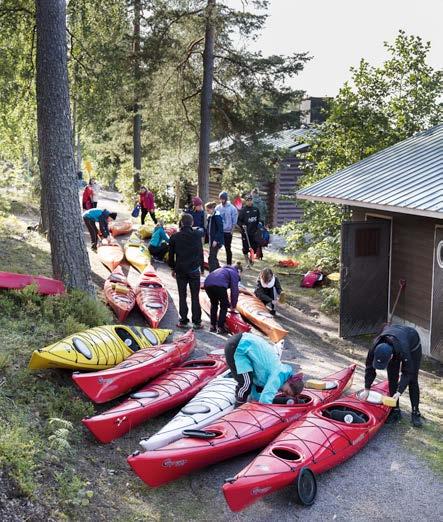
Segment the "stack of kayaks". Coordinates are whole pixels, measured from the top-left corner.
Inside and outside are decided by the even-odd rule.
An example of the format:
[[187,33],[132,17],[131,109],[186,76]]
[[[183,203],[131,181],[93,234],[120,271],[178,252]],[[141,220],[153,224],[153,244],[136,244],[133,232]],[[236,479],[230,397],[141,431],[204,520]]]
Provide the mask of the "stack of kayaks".
[[[125,276],[121,266],[119,265],[114,270],[107,279],[104,284],[104,292],[106,300],[118,317],[119,321],[123,322],[134,307],[136,302],[136,295],[128,282],[127,277]],[[154,326],[157,327],[158,323]]]
[[97,254],[100,260],[111,272],[121,263],[124,258],[124,254],[123,250],[120,245],[116,244],[110,245],[100,245],[97,250]]
[[168,308],[168,293],[162,282],[156,274],[152,267],[148,267],[143,273],[136,291],[136,301],[139,308],[142,313],[152,327],[157,327],[164,316]]
[[[340,464],[354,455],[380,430],[388,415],[390,407],[381,404],[373,404],[359,399],[357,393],[317,407],[283,431],[266,449],[235,477],[228,479],[223,487],[223,492],[231,510],[240,511],[264,496],[295,483],[297,487],[298,500],[305,505],[313,504],[316,492],[315,474],[322,473]],[[373,390],[383,393],[388,392],[388,382],[374,386]]]
[[0,272],[0,288],[7,289],[15,289],[19,290],[24,288],[29,285],[34,284],[37,286],[37,292],[42,295],[51,295],[60,294],[65,291],[64,285],[62,281],[57,280],[43,276],[38,276],[26,274],[22,274],[7,272]]
[[148,438],[142,440],[140,444],[146,450],[153,450],[162,447],[183,437],[183,432],[190,429],[195,430],[201,429],[233,410],[235,402],[235,390],[238,382],[232,377],[229,370],[210,382],[169,422],[160,430],[155,434]]
[[278,342],[288,334],[288,331],[279,324],[270,313],[266,306],[251,292],[243,288],[240,291],[238,302],[236,307],[240,314],[248,320],[255,326],[267,335],[274,343]]
[[154,347],[149,350],[142,350],[129,356],[126,360],[112,368],[97,372],[85,373],[74,373],[72,377],[77,386],[93,401],[97,403],[107,402],[128,392],[163,372],[169,368],[186,360],[195,347],[195,333],[190,329],[188,332],[169,344],[164,344]]
[[119,405],[92,417],[86,418],[82,422],[94,435],[100,442],[107,443],[123,435],[138,425],[147,420],[188,401],[212,379],[226,370],[226,363],[223,357],[219,355],[208,355],[207,357],[184,362],[179,366],[170,369],[131,395]]
[[29,362],[29,369],[60,368],[83,370],[97,370],[111,368],[120,363],[135,353],[162,344],[170,334],[172,330],[137,327],[131,327],[124,325],[107,325],[89,329],[85,331],[71,335],[49,346],[34,351]]
[[331,385],[322,390],[304,389],[300,403],[291,405],[285,404],[264,404],[253,402],[246,403],[203,429],[192,429],[186,437],[157,449],[131,455],[127,460],[139,477],[150,486],[154,487],[166,483],[192,471],[258,448],[264,447],[270,442],[290,424],[318,406],[326,404],[338,398],[352,379],[355,369],[354,365],[324,378]]

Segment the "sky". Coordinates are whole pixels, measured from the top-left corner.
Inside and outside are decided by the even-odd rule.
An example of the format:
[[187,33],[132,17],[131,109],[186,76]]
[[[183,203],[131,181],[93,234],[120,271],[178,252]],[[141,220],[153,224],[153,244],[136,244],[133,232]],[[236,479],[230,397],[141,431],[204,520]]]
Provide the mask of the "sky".
[[[261,50],[264,55],[275,54],[289,54],[296,52],[308,51],[313,58],[290,84],[294,87],[306,91],[309,96],[335,96],[344,82],[350,78],[349,67],[358,65],[360,59],[364,58],[373,65],[380,65],[388,56],[383,46],[384,41],[392,42],[400,29],[431,42],[431,50],[428,63],[435,68],[443,68],[443,0],[304,0],[270,0],[269,16],[266,26],[258,40],[249,45],[255,50]],[[242,0],[225,0],[229,5],[241,7]]]

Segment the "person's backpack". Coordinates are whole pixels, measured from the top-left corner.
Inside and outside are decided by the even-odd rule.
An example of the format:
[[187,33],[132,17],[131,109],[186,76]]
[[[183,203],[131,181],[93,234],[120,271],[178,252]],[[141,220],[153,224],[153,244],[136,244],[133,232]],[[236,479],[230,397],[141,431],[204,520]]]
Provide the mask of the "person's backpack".
[[306,288],[312,288],[317,286],[321,286],[324,282],[325,278],[324,274],[320,271],[318,270],[313,270],[315,271],[310,271],[305,274],[302,278],[301,283],[300,281],[300,286]]
[[140,210],[140,205],[138,202],[134,207],[134,208],[131,214],[132,217],[137,218],[139,216]]
[[254,238],[257,244],[262,247],[266,247],[269,243],[270,237],[269,231],[266,229],[262,223],[259,223],[258,228],[255,234]]

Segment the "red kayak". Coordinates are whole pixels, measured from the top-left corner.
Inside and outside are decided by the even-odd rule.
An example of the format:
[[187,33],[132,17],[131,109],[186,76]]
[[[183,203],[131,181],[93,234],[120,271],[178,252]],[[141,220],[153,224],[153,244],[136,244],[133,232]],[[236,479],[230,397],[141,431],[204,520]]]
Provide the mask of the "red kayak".
[[324,378],[334,387],[327,390],[319,390],[305,389],[299,398],[304,402],[292,405],[282,404],[263,404],[256,402],[246,403],[223,417],[217,422],[207,426],[202,430],[192,430],[185,433],[186,437],[156,450],[147,451],[143,453],[136,452],[127,459],[129,463],[139,477],[150,486],[155,487],[178,478],[185,474],[246,452],[266,446],[291,423],[318,406],[332,401],[339,397],[350,381],[354,373],[355,365]]
[[150,265],[142,274],[140,281],[136,290],[136,301],[140,310],[149,323],[153,328],[157,328],[161,320],[164,316],[168,308],[168,294],[162,282]]
[[[388,416],[390,408],[381,404],[374,404],[360,400],[353,394],[317,408],[301,419],[296,421],[284,431],[249,465],[232,479],[228,479],[223,487],[223,492],[231,510],[240,511],[262,497],[292,484],[296,485],[299,502],[305,505],[312,505],[316,492],[315,473],[321,473],[340,464],[354,455],[379,431]],[[371,389],[384,393],[388,392],[388,383],[384,382]]]
[[43,276],[38,276],[26,274],[22,274],[7,272],[0,272],[0,288],[7,289],[22,289],[32,284],[36,284],[38,293],[42,295],[52,295],[64,293],[65,289],[64,285],[62,281],[57,280]]
[[112,307],[120,322],[124,322],[130,312],[135,307],[136,297],[135,293],[130,286],[121,266],[119,264],[104,283],[104,292],[107,303]]
[[178,367],[172,368],[133,394],[121,404],[98,415],[81,420],[84,424],[100,442],[107,443],[125,434],[135,427],[147,420],[186,402],[199,392],[208,382],[225,371],[226,365],[224,357],[217,355],[209,355],[203,359],[197,359],[184,362]]
[[[225,328],[232,334],[242,333],[251,331],[251,327],[242,317],[238,312],[234,312],[228,311],[225,323]],[[209,316],[211,306],[209,298],[205,290],[203,288],[200,292],[200,303],[202,308]]]
[[73,373],[72,378],[85,394],[94,402],[101,403],[109,401],[124,394],[162,373],[169,368],[186,360],[195,347],[195,333],[190,330],[170,344],[161,345],[137,352],[113,368],[89,373]]

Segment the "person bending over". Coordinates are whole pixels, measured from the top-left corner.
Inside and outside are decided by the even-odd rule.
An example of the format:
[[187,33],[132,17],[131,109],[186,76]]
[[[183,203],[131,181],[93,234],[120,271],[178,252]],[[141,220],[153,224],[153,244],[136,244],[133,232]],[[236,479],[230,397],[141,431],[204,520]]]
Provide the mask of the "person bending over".
[[280,282],[277,276],[275,276],[270,268],[265,268],[260,273],[256,283],[256,287],[254,291],[255,294],[265,305],[270,307],[270,312],[272,315],[276,315],[275,305],[282,291]]
[[98,232],[96,224],[99,224],[100,231],[103,238],[110,238],[110,233],[108,225],[111,221],[116,219],[117,213],[113,212],[109,212],[106,208],[102,210],[97,208],[93,208],[83,213],[83,219],[86,226],[90,234],[91,240],[91,247],[93,251],[97,251],[98,237]]
[[271,404],[277,394],[281,393],[289,397],[295,397],[300,394],[303,388],[303,383],[298,375],[294,375],[293,369],[287,364],[281,362],[275,349],[263,338],[251,333],[242,333],[230,337],[225,346],[225,358],[234,378],[238,384],[236,388],[236,404],[243,404],[250,398],[264,404]]
[[163,261],[169,249],[169,238],[168,234],[164,231],[164,224],[163,220],[159,220],[156,225],[153,232],[151,239],[148,246],[149,251],[154,258],[159,261]]

